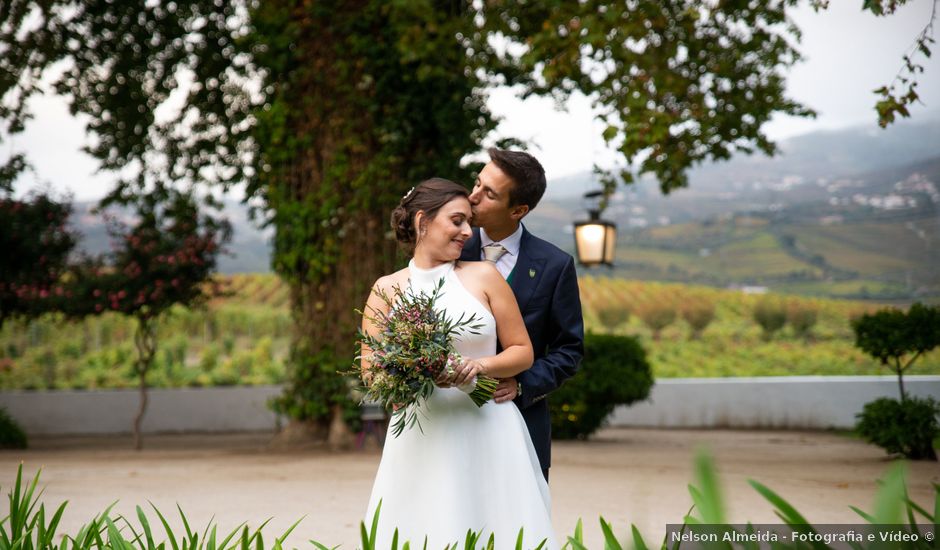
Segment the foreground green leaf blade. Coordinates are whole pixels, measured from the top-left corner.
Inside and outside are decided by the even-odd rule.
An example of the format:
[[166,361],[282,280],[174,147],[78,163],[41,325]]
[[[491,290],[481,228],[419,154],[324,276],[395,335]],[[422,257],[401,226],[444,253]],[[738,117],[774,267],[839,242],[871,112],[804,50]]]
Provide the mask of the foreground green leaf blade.
[[173,549],[174,550],[180,550],[173,531],[163,514],[159,510],[153,503],[150,503],[155,512],[160,520],[163,526],[169,541]]
[[147,544],[147,550],[156,550],[149,522],[144,512],[140,506],[136,506],[136,510]]
[[784,499],[772,490],[757,481],[752,480],[748,480],[748,483],[780,512],[781,518],[789,525],[801,524],[805,525],[809,523],[797,510]]
[[604,536],[605,546],[605,550],[623,550],[622,547],[614,534],[610,524],[606,522],[602,516],[600,522],[601,529]]
[[895,524],[902,522],[905,497],[905,468],[904,463],[899,461],[891,466],[882,481],[875,500],[874,518],[878,524]]
[[716,474],[716,468],[710,456],[704,451],[699,451],[695,460],[695,472],[700,492],[698,496],[701,501],[695,502],[699,507],[699,512],[704,523],[709,524],[721,524],[725,522],[724,504]]
[[640,532],[635,524],[631,524],[631,530],[633,538],[634,550],[649,550]]

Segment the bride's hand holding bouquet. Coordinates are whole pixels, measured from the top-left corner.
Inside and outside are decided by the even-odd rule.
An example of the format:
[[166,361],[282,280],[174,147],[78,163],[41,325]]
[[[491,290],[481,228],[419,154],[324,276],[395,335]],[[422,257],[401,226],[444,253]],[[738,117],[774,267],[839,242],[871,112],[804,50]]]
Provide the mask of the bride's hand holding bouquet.
[[391,295],[379,289],[374,291],[385,308],[368,307],[363,317],[381,330],[374,334],[361,329],[358,338],[362,350],[355,372],[366,382],[363,399],[380,402],[393,413],[393,432],[397,437],[405,428],[418,424],[420,430],[417,406],[428,399],[438,383],[443,387],[454,385],[465,391],[478,407],[491,399],[499,381],[483,374],[484,366],[478,360],[464,360],[455,350],[453,345],[454,337],[466,331],[472,334],[480,327],[475,316],[462,314],[458,319],[451,319],[443,312],[435,310],[434,305],[441,291],[440,283],[430,294],[395,288]]

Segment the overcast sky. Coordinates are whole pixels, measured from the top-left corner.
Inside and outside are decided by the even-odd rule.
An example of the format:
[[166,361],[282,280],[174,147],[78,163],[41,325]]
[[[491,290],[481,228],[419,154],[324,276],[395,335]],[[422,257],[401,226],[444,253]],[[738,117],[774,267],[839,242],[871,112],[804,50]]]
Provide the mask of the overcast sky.
[[[891,81],[901,66],[901,59],[929,18],[933,0],[915,0],[890,17],[880,18],[861,12],[858,0],[832,0],[829,10],[817,13],[806,7],[793,15],[804,35],[800,49],[806,59],[788,75],[788,90],[791,97],[808,105],[820,113],[816,120],[776,117],[765,129],[772,138],[781,139],[812,131],[862,125],[877,129],[874,89]],[[524,102],[515,98],[512,90],[500,89],[491,92],[489,107],[505,119],[498,130],[501,135],[512,135],[531,141],[531,151],[544,163],[550,179],[588,170],[596,163],[607,166],[616,157],[604,148],[600,127],[593,119],[590,103],[585,97],[573,97],[564,113],[556,111],[551,100],[529,99]],[[99,199],[107,190],[110,180],[107,175],[94,175],[96,163],[79,149],[86,142],[82,122],[71,117],[63,101],[54,97],[41,97],[33,102],[34,119],[24,133],[3,144],[0,154],[6,156],[13,150],[26,152],[39,174],[23,176],[17,185],[17,195],[43,182],[50,182],[55,190],[71,190],[76,200]],[[920,76],[919,93],[925,105],[918,105],[911,111],[914,118],[936,118],[940,113],[940,49],[935,46],[933,58],[923,61],[927,72]]]

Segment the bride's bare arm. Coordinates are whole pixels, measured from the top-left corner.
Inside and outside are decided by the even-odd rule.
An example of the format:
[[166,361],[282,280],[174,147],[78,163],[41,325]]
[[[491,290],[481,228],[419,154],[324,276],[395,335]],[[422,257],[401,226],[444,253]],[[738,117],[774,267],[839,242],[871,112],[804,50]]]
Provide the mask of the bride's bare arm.
[[490,308],[495,318],[498,339],[503,349],[498,355],[468,361],[465,369],[458,374],[454,384],[461,385],[479,374],[497,378],[511,377],[531,367],[534,359],[533,349],[515,297],[510,287],[495,268],[481,262],[477,273],[488,300]]
[[[387,293],[391,291],[391,286],[388,277],[382,277],[375,282],[371,290],[364,309],[363,308],[362,331],[374,337],[381,333],[382,327],[374,321],[375,318],[378,313],[387,314],[389,310],[389,306],[380,296],[379,292],[383,292]],[[371,365],[372,350],[366,344],[361,344],[360,351],[363,380],[366,385],[370,384],[371,380],[367,373],[368,369]]]

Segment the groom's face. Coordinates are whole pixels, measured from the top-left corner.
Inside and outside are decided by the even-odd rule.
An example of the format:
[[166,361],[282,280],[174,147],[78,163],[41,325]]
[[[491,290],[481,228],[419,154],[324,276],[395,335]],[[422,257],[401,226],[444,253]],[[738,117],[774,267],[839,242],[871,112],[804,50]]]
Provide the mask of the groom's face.
[[510,193],[515,183],[494,163],[490,161],[482,170],[478,176],[469,198],[473,214],[472,225],[486,229],[490,227],[503,227],[518,222],[529,209],[524,205],[510,206]]

